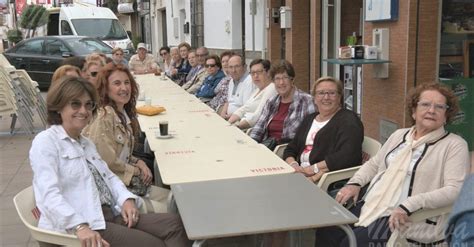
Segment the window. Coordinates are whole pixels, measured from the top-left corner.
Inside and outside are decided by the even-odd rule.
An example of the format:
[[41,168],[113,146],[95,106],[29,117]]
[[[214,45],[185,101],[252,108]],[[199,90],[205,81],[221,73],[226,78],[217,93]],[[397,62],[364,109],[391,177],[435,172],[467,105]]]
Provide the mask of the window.
[[71,28],[68,22],[64,20],[62,20],[61,23],[61,34],[64,35],[73,35],[72,29]]
[[64,45],[62,41],[58,40],[47,40],[46,47],[46,54],[52,56],[62,56],[62,53],[65,52],[69,52],[69,49]]
[[19,54],[29,54],[33,55],[38,54],[38,55],[42,54],[44,39],[38,39],[36,40],[31,40],[25,43],[21,46],[16,49],[16,53]]

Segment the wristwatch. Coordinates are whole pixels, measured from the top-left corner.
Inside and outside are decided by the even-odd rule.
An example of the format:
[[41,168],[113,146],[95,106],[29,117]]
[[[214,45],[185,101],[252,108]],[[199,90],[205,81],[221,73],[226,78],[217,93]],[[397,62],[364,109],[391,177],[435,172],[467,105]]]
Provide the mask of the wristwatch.
[[316,163],[313,168],[314,173],[317,174],[319,171],[319,167],[318,169],[317,163]]

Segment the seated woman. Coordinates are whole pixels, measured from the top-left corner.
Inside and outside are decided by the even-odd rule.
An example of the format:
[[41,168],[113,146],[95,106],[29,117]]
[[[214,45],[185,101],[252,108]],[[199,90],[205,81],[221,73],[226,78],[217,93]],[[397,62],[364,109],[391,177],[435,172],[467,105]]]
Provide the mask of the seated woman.
[[[412,244],[427,246],[431,246],[444,242],[444,236],[443,231],[447,222],[447,215],[438,216],[419,223],[410,223],[408,217],[411,213],[423,209],[434,209],[452,204],[458,195],[470,164],[467,143],[459,136],[448,132],[444,129],[444,125],[452,120],[458,110],[458,102],[456,96],[446,87],[436,83],[427,83],[417,86],[408,99],[407,108],[414,124],[411,128],[401,129],[394,132],[385,143],[376,155],[364,164],[338,193],[335,199],[341,203],[345,203],[349,200],[357,201],[362,187],[369,184],[366,195],[351,210],[359,219],[354,228],[358,246],[384,246],[394,231],[401,234]],[[331,227],[323,229],[318,229],[316,235],[316,246],[348,246],[348,241],[343,232]]]
[[98,79],[98,91],[100,98],[100,106],[98,110],[98,115],[84,130],[84,135],[88,137],[96,144],[99,154],[109,167],[124,183],[129,189],[133,193],[140,196],[148,196],[152,200],[163,203],[154,203],[155,209],[161,212],[166,211],[166,201],[169,191],[152,185],[153,176],[152,169],[154,164],[150,164],[151,168],[142,160],[132,156],[136,139],[140,133],[136,110],[136,100],[138,89],[137,84],[130,72],[125,66],[109,63],[102,70]]
[[84,79],[76,77],[65,77],[50,87],[47,96],[47,107],[48,121],[51,126],[37,135],[33,141],[29,157],[34,174],[33,179],[33,186],[37,208],[41,211],[38,227],[53,231],[75,234],[83,246],[190,246],[179,216],[172,214],[139,214],[137,207],[138,198],[127,190],[118,177],[110,171],[106,163],[102,160],[93,143],[87,138],[81,135],[82,130],[96,113],[96,101],[98,97],[95,88]]
[[316,81],[312,91],[315,103],[319,112],[314,113],[309,115],[303,120],[294,137],[285,150],[283,159],[297,171],[302,173],[311,178],[312,181],[317,181],[325,172],[338,170],[361,164],[362,154],[362,144],[364,137],[364,131],[362,123],[357,115],[353,112],[342,108],[343,92],[343,86],[341,82],[331,77],[322,77]]
[[[217,55],[211,55],[205,59],[205,63],[204,65],[206,69],[207,74],[202,84],[199,89],[197,89],[196,93],[196,97],[200,98],[204,102],[210,101],[215,95],[214,90],[217,85],[225,75],[223,71],[222,72],[222,67],[220,59]],[[186,91],[192,93],[192,87]]]
[[306,115],[313,113],[315,109],[312,96],[296,88],[294,84],[295,72],[291,63],[285,60],[281,60],[280,62],[272,67],[270,74],[274,82],[276,90],[278,94],[274,97],[268,100],[263,109],[261,114],[251,132],[250,137],[260,143],[266,145],[269,149],[273,150],[276,145],[289,142],[294,137],[297,128]]
[[52,83],[53,83],[58,80],[65,76],[71,76],[80,77],[81,73],[80,69],[78,67],[71,65],[62,65],[56,69],[52,77]]
[[270,73],[271,64],[269,60],[255,59],[250,64],[250,73],[253,82],[257,87],[245,104],[241,107],[234,111],[228,120],[228,122],[235,125],[241,129],[247,129],[253,127],[258,119],[261,113],[263,108],[268,100],[276,96],[277,92],[275,86],[272,82],[271,78]]

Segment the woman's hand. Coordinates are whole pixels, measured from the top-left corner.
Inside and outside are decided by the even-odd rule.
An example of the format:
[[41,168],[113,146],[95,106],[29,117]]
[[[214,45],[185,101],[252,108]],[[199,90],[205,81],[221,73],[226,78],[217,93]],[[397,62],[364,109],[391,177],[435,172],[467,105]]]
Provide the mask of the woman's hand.
[[313,165],[303,168],[303,172],[302,173],[307,177],[311,177],[315,175],[314,169],[314,165]]
[[410,222],[407,212],[399,207],[396,207],[392,212],[389,218],[389,226],[391,231],[393,232],[396,230],[402,231],[408,227]]
[[136,166],[140,169],[141,173],[141,177],[145,185],[149,185],[152,183],[153,175],[151,171],[143,160],[138,160],[136,164]]
[[348,200],[352,198],[354,202],[354,203],[358,200],[358,196],[362,187],[355,185],[347,185],[340,189],[340,190],[337,194],[335,200],[336,198],[336,201],[342,204],[345,204]]
[[121,215],[124,221],[127,226],[127,227],[131,228],[131,227],[135,226],[139,219],[139,212],[135,205],[135,203],[133,199],[128,199],[123,203]]
[[310,177],[309,176],[310,181],[312,181],[314,183],[320,180],[321,178],[325,173],[324,171],[319,171],[319,172]]
[[92,230],[88,227],[84,227],[84,228],[77,231],[76,234],[81,243],[81,247],[108,247],[110,246],[108,242],[103,239],[102,238],[98,232]]

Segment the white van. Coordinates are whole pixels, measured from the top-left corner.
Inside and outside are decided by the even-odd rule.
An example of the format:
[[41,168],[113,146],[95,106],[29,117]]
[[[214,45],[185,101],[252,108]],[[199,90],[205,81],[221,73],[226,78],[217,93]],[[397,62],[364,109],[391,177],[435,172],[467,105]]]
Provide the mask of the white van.
[[109,8],[101,7],[69,6],[49,10],[50,16],[48,26],[48,35],[74,35],[94,37],[98,38],[112,47],[120,47],[127,53],[134,51],[133,45],[127,33],[114,13]]

